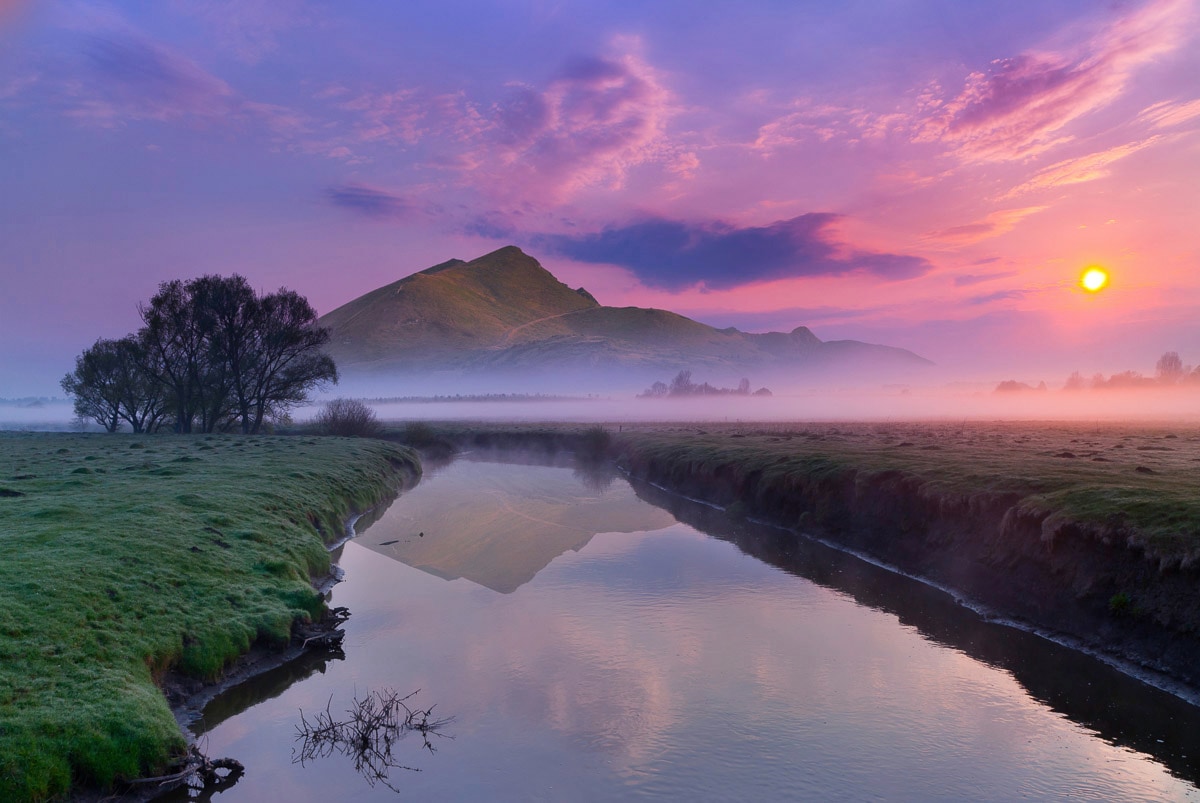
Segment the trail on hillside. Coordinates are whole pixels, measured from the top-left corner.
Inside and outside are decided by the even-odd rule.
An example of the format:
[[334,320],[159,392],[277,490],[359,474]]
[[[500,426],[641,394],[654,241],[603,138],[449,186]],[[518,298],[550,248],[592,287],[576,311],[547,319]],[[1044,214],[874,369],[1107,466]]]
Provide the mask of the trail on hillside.
[[539,323],[553,319],[560,318],[575,314],[585,310],[573,310],[568,312],[555,314],[532,320],[512,328],[505,333],[503,337],[493,348],[500,349],[507,347],[512,341],[514,336],[518,331]]

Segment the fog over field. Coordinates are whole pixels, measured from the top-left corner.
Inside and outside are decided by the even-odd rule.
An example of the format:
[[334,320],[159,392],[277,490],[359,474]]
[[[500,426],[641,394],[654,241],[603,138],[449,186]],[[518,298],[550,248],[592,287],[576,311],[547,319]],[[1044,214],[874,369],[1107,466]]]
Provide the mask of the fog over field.
[[[766,397],[720,397],[673,399],[641,399],[622,394],[595,398],[496,401],[450,400],[370,401],[381,420],[480,420],[644,422],[653,421],[798,421],[937,420],[1004,420],[1200,421],[1200,388],[1119,391],[1079,390],[997,392],[986,386],[966,385],[947,387],[836,388],[803,390]],[[311,418],[320,407],[310,406],[295,410],[292,418],[298,422]]]

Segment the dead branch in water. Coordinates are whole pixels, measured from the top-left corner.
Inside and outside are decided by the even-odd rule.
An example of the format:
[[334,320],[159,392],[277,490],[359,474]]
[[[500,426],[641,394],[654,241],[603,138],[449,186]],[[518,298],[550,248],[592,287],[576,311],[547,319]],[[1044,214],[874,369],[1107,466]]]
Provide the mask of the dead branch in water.
[[222,792],[237,783],[244,773],[244,766],[237,760],[230,758],[211,759],[203,754],[197,746],[192,745],[182,761],[182,769],[169,775],[136,779],[130,782],[131,787],[155,783],[164,791],[186,785],[190,789],[209,794]]
[[390,770],[420,771],[401,763],[393,754],[393,747],[410,732],[419,733],[423,741],[422,748],[436,752],[431,736],[453,739],[439,731],[454,718],[432,718],[433,706],[426,709],[413,708],[407,703],[421,691],[415,691],[403,697],[393,690],[387,688],[381,692],[370,692],[363,698],[354,697],[352,708],[347,709],[348,719],[335,721],[330,709],[332,696],[323,711],[317,713],[311,721],[301,712],[296,738],[303,741],[299,748],[293,751],[293,762],[302,764],[337,753],[352,758],[356,769],[372,787],[377,782],[398,793],[399,789],[389,781]]

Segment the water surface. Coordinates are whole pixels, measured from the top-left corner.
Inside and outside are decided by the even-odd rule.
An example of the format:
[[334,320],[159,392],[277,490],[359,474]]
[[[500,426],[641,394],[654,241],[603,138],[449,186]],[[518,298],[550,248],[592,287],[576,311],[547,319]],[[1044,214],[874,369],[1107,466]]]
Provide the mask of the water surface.
[[210,755],[233,755],[246,764],[246,775],[219,800],[393,800],[397,793],[366,781],[342,755],[295,764],[297,711],[344,710],[356,695],[391,687],[454,719],[431,754],[410,734],[395,755],[420,772],[394,771],[389,780],[405,794],[440,800],[810,799],[815,800],[1199,800],[1200,719],[1193,707],[1035,636],[982,621],[940,592],[790,534],[728,520],[714,510],[610,477],[569,468],[461,461],[427,476],[340,553],[347,579],[334,589],[332,603],[352,609],[342,661],[314,656],[219,698],[206,711],[202,743]]

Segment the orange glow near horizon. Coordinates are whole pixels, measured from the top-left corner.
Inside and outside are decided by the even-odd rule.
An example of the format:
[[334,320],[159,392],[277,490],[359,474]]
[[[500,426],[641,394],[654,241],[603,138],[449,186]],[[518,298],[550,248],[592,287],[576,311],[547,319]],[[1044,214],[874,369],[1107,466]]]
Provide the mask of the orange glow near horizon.
[[1098,292],[1107,286],[1109,281],[1109,276],[1106,271],[1098,267],[1089,267],[1082,275],[1080,279],[1080,285],[1086,290],[1093,293]]

